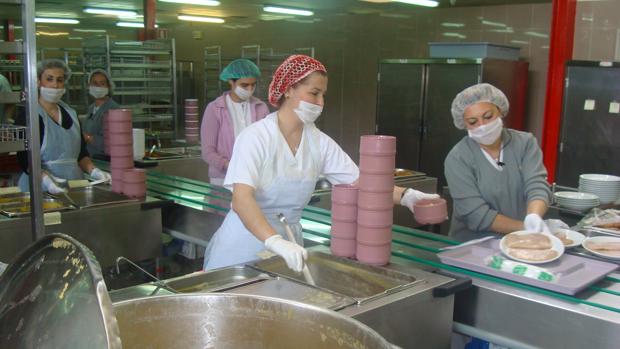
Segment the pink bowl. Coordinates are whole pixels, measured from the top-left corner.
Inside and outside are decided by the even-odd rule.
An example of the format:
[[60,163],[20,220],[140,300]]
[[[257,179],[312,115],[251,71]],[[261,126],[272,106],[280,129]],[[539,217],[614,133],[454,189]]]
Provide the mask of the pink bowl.
[[123,183],[123,194],[124,194],[129,197],[134,198],[144,198],[146,195],[146,187],[141,188],[137,188],[129,187],[127,187],[132,185],[133,184]]
[[343,239],[332,237],[330,243],[330,249],[333,255],[350,258],[355,257],[356,253],[356,243],[355,239]]
[[113,176],[112,181],[111,188],[113,192],[120,193],[122,193],[123,187],[123,183],[121,179],[115,178]]
[[131,121],[132,112],[131,109],[112,109],[108,111],[108,120],[111,121]]
[[114,168],[133,168],[134,164],[133,156],[118,156],[116,157],[112,156],[110,162],[111,167]]
[[353,222],[347,221],[342,221],[332,218],[331,233],[332,238],[334,237],[346,239],[356,239],[357,224],[354,220]]
[[360,172],[359,187],[360,191],[375,192],[393,192],[394,180],[393,173],[385,174],[371,174]]
[[388,244],[380,246],[372,246],[357,242],[356,247],[356,256],[357,260],[361,262],[366,264],[375,265],[379,266],[388,264],[390,259],[391,253],[391,244]]
[[199,121],[197,120],[187,120],[186,118],[185,123],[186,127],[189,127],[198,128]]
[[197,106],[198,102],[198,99],[185,99],[184,101],[186,106]]
[[374,192],[360,191],[358,198],[358,208],[366,209],[371,210],[385,210],[393,208],[394,205],[393,200],[393,192]]
[[332,201],[331,210],[332,208],[332,217],[342,221],[352,222],[357,220],[357,211],[358,210],[357,205],[353,205],[339,204]]
[[392,240],[392,234],[391,225],[384,227],[369,227],[362,225],[358,224],[357,229],[357,233],[356,237],[357,241],[363,243],[367,245],[382,245],[389,244]]
[[133,150],[131,146],[132,145],[113,145],[115,146],[110,146],[109,152],[112,157],[120,157],[133,156]]
[[359,190],[357,186],[352,184],[337,184],[332,187],[332,203],[335,202],[340,204],[344,204],[355,205],[358,200],[358,192]]
[[447,219],[447,204],[445,199],[440,198],[433,200],[421,200],[417,202],[414,206],[414,217],[417,222],[421,224],[437,224],[441,223]]
[[120,133],[127,133],[131,134],[132,132],[132,123],[130,122],[124,122],[120,123],[110,123],[109,126],[109,131],[111,135],[112,135]]
[[185,109],[184,107],[185,113],[186,115],[191,113],[192,114],[197,114],[198,112],[198,107],[196,106],[185,105]]
[[185,140],[187,143],[191,144],[195,144],[199,143],[199,139],[196,135],[196,137],[191,137],[186,135]]
[[394,171],[395,167],[395,155],[366,155],[362,154],[360,157],[360,171],[363,171],[364,173],[377,174],[389,174],[393,176]]
[[361,136],[360,143],[360,154],[378,155],[379,154],[388,155],[392,155],[396,153],[396,137],[391,136],[377,135],[365,135]]
[[392,208],[385,210],[369,210],[359,208],[357,214],[357,223],[369,227],[382,227],[391,226],[393,223],[393,210]]
[[123,176],[123,182],[126,183],[145,183],[146,179],[146,174],[145,170],[133,168],[134,169],[129,169],[124,171]]

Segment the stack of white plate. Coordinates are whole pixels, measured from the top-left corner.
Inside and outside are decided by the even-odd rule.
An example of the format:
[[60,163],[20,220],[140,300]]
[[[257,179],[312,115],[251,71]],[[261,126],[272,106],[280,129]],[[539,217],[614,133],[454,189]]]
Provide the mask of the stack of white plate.
[[611,175],[597,174],[582,174],[579,178],[579,191],[582,192],[594,194],[598,196],[601,204],[608,204],[617,201],[620,197],[620,177]]
[[598,196],[593,194],[580,192],[560,191],[562,192],[555,192],[554,195],[556,203],[561,207],[562,207],[578,211],[585,211],[600,205],[600,202]]

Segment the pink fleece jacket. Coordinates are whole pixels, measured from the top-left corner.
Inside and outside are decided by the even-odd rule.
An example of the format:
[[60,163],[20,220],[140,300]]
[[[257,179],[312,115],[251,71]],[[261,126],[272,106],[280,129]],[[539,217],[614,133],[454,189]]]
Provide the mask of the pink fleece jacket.
[[[235,137],[233,124],[226,103],[226,97],[230,92],[226,92],[207,105],[202,118],[201,127],[201,141],[202,157],[209,165],[208,173],[210,178],[224,178],[226,173],[225,164],[231,159]],[[269,114],[269,110],[266,104],[257,98],[251,96],[250,105],[252,116],[251,118],[253,123],[262,119]]]

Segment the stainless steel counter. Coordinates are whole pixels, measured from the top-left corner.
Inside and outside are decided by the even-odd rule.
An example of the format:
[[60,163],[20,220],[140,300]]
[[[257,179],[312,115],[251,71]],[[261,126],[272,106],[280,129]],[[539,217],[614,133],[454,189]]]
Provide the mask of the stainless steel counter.
[[[140,201],[59,212],[59,224],[46,225],[46,233],[62,233],[72,236],[92,250],[102,267],[112,266],[117,256],[124,256],[133,260],[144,260],[160,256],[161,250],[161,235],[162,229],[161,207],[162,200],[150,198],[145,203]],[[0,219],[0,261],[8,262],[20,251],[31,243],[31,226],[29,217]]]

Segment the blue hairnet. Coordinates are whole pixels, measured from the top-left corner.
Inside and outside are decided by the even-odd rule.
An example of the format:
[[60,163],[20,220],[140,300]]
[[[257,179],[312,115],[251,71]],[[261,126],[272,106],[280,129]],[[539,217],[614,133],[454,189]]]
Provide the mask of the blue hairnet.
[[481,83],[469,87],[459,93],[452,102],[451,111],[454,124],[458,129],[465,129],[464,118],[464,113],[466,108],[476,103],[485,102],[491,103],[497,106],[501,113],[502,117],[504,117],[508,114],[509,108],[509,101],[503,92],[491,84],[485,83]]
[[224,68],[220,74],[219,78],[223,81],[227,81],[232,79],[251,78],[259,78],[261,75],[259,68],[251,61],[247,59],[236,59],[229,64]]

